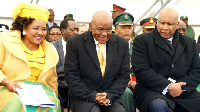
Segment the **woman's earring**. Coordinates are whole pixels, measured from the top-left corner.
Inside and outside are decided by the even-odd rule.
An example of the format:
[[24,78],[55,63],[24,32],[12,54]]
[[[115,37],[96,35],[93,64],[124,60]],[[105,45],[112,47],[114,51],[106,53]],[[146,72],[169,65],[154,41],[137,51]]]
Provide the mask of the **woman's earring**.
[[22,35],[26,35],[26,31],[24,31],[23,30]]

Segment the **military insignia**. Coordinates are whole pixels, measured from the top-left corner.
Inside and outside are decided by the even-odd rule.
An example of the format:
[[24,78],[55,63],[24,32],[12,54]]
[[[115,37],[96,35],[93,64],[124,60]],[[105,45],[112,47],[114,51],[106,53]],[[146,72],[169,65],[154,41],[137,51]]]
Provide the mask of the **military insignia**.
[[152,19],[151,17],[149,21],[152,25],[154,22],[153,17]]
[[125,19],[128,19],[128,15],[125,15]]

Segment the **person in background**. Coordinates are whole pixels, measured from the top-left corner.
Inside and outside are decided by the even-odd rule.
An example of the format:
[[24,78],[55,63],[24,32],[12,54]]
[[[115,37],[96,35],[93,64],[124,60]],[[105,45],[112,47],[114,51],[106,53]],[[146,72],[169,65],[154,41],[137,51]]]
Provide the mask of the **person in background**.
[[0,24],[0,36],[2,32],[9,30],[9,29],[8,25],[2,24]]
[[177,21],[179,22],[178,29],[178,30],[182,35],[186,35],[187,33],[187,28],[185,23],[181,20]]
[[2,24],[0,24],[0,32],[2,32],[8,30],[9,30],[9,29],[8,25]]
[[65,19],[61,22],[60,27],[60,28],[62,36],[63,37],[56,41],[53,41],[52,43],[55,47],[59,55],[59,61],[57,65],[56,66],[56,72],[58,76],[58,86],[59,98],[61,102],[61,104],[62,112],[66,112],[67,111],[67,107],[68,103],[67,104],[68,98],[68,88],[67,84],[65,80],[64,67],[65,58],[64,58],[66,54],[66,45],[69,37],[73,36],[74,35],[78,34],[79,30],[77,22],[73,19]]
[[50,13],[47,25],[48,27],[48,29],[53,26],[57,25],[54,21],[55,14],[53,9],[48,9],[49,13]]
[[124,38],[117,35],[112,34],[112,19],[109,13],[102,11],[98,11],[93,14],[91,22],[89,24],[89,29],[87,32],[77,35],[72,36],[68,40],[66,48],[65,65],[64,69],[65,69],[66,80],[70,91],[72,112],[76,112],[127,112],[126,106],[121,98],[121,96],[125,90],[126,87],[129,80],[130,68],[130,63],[129,48],[128,41]]
[[[134,17],[129,13],[125,12],[121,14],[114,18],[113,23],[113,24],[115,27],[115,34],[120,36],[123,37],[128,40],[129,44],[129,50],[130,58],[131,60],[132,52],[132,48],[133,44],[132,46],[131,36],[133,29],[133,25]],[[129,80],[128,85],[125,91],[122,96],[122,98],[124,101],[126,105],[130,112],[134,112],[135,111],[134,102],[134,89],[136,84],[136,80],[132,80],[132,77],[135,77],[134,74],[131,73],[130,78],[130,82]]]
[[56,25],[57,26],[53,26],[49,29],[48,34],[48,38],[49,42],[52,42],[57,40],[61,38],[62,36],[61,32],[60,27]]
[[133,43],[132,66],[134,72],[136,76],[137,82],[135,89],[135,96],[137,108],[142,112],[200,112],[199,104],[200,106],[200,93],[196,91],[196,87],[200,82],[200,60],[198,54],[196,41],[193,39],[186,36],[182,35],[178,32],[178,19],[179,15],[177,11],[173,8],[169,7],[164,7],[159,13],[156,28],[150,33],[145,33],[140,35],[136,37]]
[[190,37],[194,39],[195,39],[195,33],[193,29],[189,24],[188,26],[188,16],[184,16],[186,15],[182,16],[181,15],[180,20],[181,20],[186,24],[187,28],[187,32],[186,36]]
[[146,18],[141,21],[140,20],[140,24],[142,27],[143,31],[141,32],[146,33],[148,33],[153,31],[155,27],[157,19],[152,17],[147,17],[149,18]]
[[[122,13],[127,9],[125,8],[124,8],[115,4],[113,4],[113,10],[111,11],[112,13],[112,19],[113,19],[117,16]],[[116,27],[112,26],[112,33],[115,33],[115,28]]]
[[64,17],[64,19],[73,19],[73,14],[66,14]]
[[88,31],[88,27],[84,24],[80,24],[79,27],[79,34],[83,33]]
[[[0,102],[1,106],[0,111],[3,112],[21,112],[25,110],[28,112],[36,112],[53,111],[60,112],[60,102],[57,97],[58,93],[57,86],[58,86],[56,70],[56,65],[58,61],[58,54],[54,46],[46,41],[45,37],[47,33],[47,28],[46,24],[48,20],[49,14],[48,10],[36,4],[31,4],[21,3],[16,7],[14,8],[12,13],[14,21],[10,30],[2,34],[0,38],[0,88]],[[15,94],[17,89],[15,88],[22,89],[18,83],[23,83],[35,85],[41,85],[50,99],[54,102],[56,106],[51,108],[49,107],[43,107],[35,106],[23,105],[19,98],[19,96]]]
[[113,10],[111,11],[112,13],[112,19],[113,19],[117,16],[122,13],[127,9],[125,8],[124,8],[115,4],[113,4]]

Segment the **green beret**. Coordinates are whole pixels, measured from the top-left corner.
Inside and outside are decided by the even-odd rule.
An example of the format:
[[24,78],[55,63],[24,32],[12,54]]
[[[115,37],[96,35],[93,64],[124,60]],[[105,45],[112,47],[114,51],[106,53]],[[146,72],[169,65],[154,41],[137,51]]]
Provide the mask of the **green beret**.
[[134,17],[129,13],[121,13],[121,14],[114,18],[113,23],[113,24],[116,28],[117,25],[133,25]]
[[186,16],[182,16],[181,15],[180,20],[187,19],[188,21],[188,17]]
[[67,14],[63,17],[65,18],[66,17],[72,17],[73,19],[73,14]]
[[155,26],[157,19],[152,17],[148,17],[150,18],[146,18],[141,21],[140,20],[140,25],[145,27],[146,28],[155,28]]

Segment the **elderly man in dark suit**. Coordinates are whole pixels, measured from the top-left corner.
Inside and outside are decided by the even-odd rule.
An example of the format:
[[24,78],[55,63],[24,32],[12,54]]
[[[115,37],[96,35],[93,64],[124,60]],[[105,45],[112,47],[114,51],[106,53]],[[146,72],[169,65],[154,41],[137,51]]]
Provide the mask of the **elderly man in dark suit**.
[[65,67],[65,71],[67,83],[70,90],[70,94],[72,97],[72,112],[99,112],[103,111],[108,112],[126,112],[126,108],[121,96],[127,86],[128,80],[129,82],[130,66],[129,47],[128,42],[125,38],[112,34],[112,19],[108,12],[102,11],[96,11],[93,16],[90,24],[89,22],[89,31],[78,35],[73,36],[68,39],[68,43],[66,47]]
[[68,38],[74,35],[78,34],[79,30],[77,22],[73,19],[65,19],[61,22],[60,27],[60,29],[62,34],[62,38],[58,39],[60,40],[54,41],[52,43],[55,47],[59,55],[59,61],[57,65],[56,66],[56,70],[58,77],[58,86],[59,98],[61,102],[61,106],[63,112],[64,108],[67,108],[67,101],[68,96],[67,91],[68,93],[68,87],[65,80],[64,68],[64,64],[65,60],[64,59],[66,52],[66,46]]
[[147,33],[140,35],[134,40],[133,45],[133,55],[132,67],[137,79],[137,84],[135,88],[136,96],[136,103],[139,110],[143,112],[200,112],[200,93],[196,91],[196,87],[200,82],[200,63],[197,50],[197,46],[195,40],[180,34],[177,29],[178,25],[178,13],[174,8],[166,7],[160,11],[157,22],[157,27],[151,33]]

